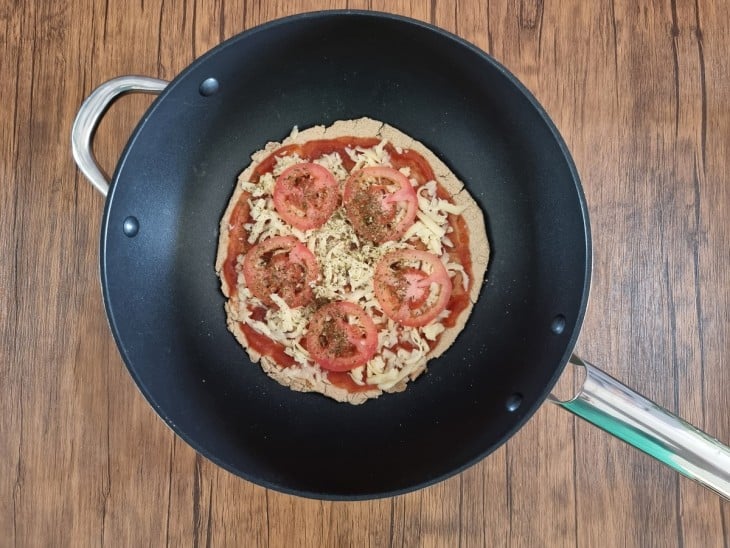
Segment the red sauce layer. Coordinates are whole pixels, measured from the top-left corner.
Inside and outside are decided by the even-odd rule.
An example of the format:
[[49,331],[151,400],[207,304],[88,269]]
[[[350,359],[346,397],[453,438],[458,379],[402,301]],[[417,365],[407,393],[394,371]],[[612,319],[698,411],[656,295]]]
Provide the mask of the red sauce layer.
[[250,347],[256,352],[263,356],[268,356],[274,360],[277,364],[284,368],[292,366],[296,363],[292,357],[285,353],[285,347],[281,344],[264,335],[257,332],[247,324],[239,321],[239,326],[244,334]]
[[[465,219],[461,216],[456,216],[449,214],[449,221],[454,230],[448,235],[455,247],[449,249],[449,255],[458,257],[458,261],[463,265],[466,273],[469,278],[469,288],[471,288],[473,283],[472,264],[469,246],[469,234]],[[451,296],[447,307],[452,313],[442,321],[443,325],[448,328],[455,325],[459,315],[469,306],[469,291],[464,289],[461,279],[461,274],[457,273],[455,277],[456,283],[454,283]],[[442,189],[439,186],[439,194]]]
[[369,385],[360,385],[354,382],[348,372],[341,372],[327,371],[327,379],[335,386],[342,388],[352,393],[364,392],[375,389],[376,387]]
[[250,222],[250,207],[248,203],[251,194],[247,192],[243,192],[235,206],[229,222],[229,239],[227,252],[225,261],[223,265],[223,276],[230,289],[231,296],[235,295],[237,291],[237,279],[236,264],[238,255],[247,251],[251,246],[247,241],[248,233],[244,226],[245,224]]
[[[302,144],[285,145],[273,152],[258,165],[252,174],[251,182],[257,183],[262,175],[272,171],[276,163],[276,157],[295,153],[308,162],[337,151],[340,156],[344,166],[349,172],[355,164],[344,149],[358,147],[369,148],[378,144],[381,140],[373,138],[341,137],[335,139],[315,140]],[[228,250],[223,269],[223,275],[230,288],[232,297],[236,293],[237,281],[236,263],[238,255],[247,251],[252,246],[247,241],[248,234],[243,225],[251,222],[249,201],[250,193],[243,192],[235,206],[230,221]],[[412,176],[420,185],[436,178],[427,160],[411,149],[399,151],[389,142],[385,147],[395,168],[409,167]],[[448,235],[455,247],[449,249],[449,254],[458,258],[470,278],[470,286],[473,281],[468,227],[462,216],[448,215],[453,232]],[[253,351],[273,358],[281,367],[288,367],[296,364],[292,357],[284,353],[284,346],[255,331],[248,324],[239,323]],[[452,312],[442,323],[448,328],[454,326],[459,316],[469,305],[469,293],[457,278],[447,308]],[[354,393],[370,390],[371,386],[361,386],[354,382],[347,372],[328,372],[328,378],[332,384]],[[440,198],[452,201],[448,191],[437,183],[437,193]],[[438,341],[428,341],[432,349]],[[401,346],[405,347],[411,343],[402,342]]]

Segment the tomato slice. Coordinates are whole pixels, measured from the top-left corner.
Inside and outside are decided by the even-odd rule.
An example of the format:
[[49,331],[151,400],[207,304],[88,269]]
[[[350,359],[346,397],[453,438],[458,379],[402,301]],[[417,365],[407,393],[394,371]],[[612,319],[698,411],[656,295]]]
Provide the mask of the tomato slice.
[[276,180],[273,193],[274,206],[279,214],[286,222],[295,227],[302,230],[317,228],[323,225],[339,205],[339,186],[333,175],[325,167],[312,163],[300,163],[287,168]]
[[449,275],[441,260],[432,253],[418,250],[395,250],[384,255],[377,264],[374,275],[374,285],[375,295],[383,310],[390,318],[404,325],[414,327],[422,327],[434,320],[447,305],[452,291],[452,285]]
[[346,181],[343,193],[343,201],[348,217],[359,237],[378,243],[399,239],[414,222],[418,206],[417,195],[409,180],[398,170],[387,167],[368,167],[352,173]]
[[377,349],[377,328],[368,314],[360,307],[352,303],[344,301],[336,301],[323,306],[311,317],[306,338],[306,346],[313,359],[324,369],[332,371],[349,371],[364,364],[373,357]]
[[270,295],[277,294],[292,308],[308,304],[312,299],[312,283],[319,278],[319,269],[316,259],[306,246],[293,236],[280,236],[267,239],[253,246],[244,257],[243,272],[246,283],[253,294],[269,306],[276,306]]

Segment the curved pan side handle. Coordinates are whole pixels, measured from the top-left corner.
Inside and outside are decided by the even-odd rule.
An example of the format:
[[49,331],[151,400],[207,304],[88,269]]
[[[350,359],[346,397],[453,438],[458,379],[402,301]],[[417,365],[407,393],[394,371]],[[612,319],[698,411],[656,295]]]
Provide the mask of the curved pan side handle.
[[114,100],[125,93],[134,92],[152,93],[157,94],[164,90],[169,82],[163,80],[141,76],[128,75],[116,78],[103,83],[91,93],[81,106],[74,121],[71,138],[73,156],[79,168],[89,181],[102,195],[106,196],[109,189],[109,182],[97,164],[92,148],[92,140],[96,129],[104,113]]
[[730,501],[730,448],[629,388],[612,377],[576,356],[571,356],[570,363],[585,369],[585,379],[579,393],[570,400],[563,401],[551,394],[549,399],[562,407],[655,458],[689,478],[714,491]]

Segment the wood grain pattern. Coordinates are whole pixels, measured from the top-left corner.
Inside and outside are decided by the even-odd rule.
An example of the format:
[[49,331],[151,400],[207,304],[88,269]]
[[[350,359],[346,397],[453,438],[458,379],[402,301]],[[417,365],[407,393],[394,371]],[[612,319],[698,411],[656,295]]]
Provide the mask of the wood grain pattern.
[[[730,169],[730,3],[705,0],[546,2],[539,0],[294,0],[168,0],[43,2],[0,0],[0,79],[3,83],[0,125],[0,546],[172,545],[179,546],[729,546],[730,505],[618,441],[546,404],[523,430],[487,460],[436,486],[400,497],[360,503],[332,503],[292,498],[239,480],[195,454],[165,427],[139,394],[121,361],[106,324],[98,277],[98,234],[104,201],[78,173],[70,155],[69,129],[80,102],[101,81],[130,72],[169,79],[221,40],[270,19],[307,10],[347,7],[395,12],[432,22],[470,40],[508,66],[535,94],[554,119],[575,157],[590,208],[595,249],[592,296],[578,350],[580,354],[725,442],[730,442],[730,186],[726,180]],[[97,156],[110,171],[149,98],[136,96],[122,100],[103,120],[96,142]]]

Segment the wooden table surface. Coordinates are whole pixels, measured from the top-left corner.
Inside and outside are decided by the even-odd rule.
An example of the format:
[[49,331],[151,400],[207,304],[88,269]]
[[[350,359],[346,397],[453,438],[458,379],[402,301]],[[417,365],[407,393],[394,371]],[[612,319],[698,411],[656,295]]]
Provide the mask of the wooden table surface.
[[[100,292],[98,262],[99,229],[104,200],[78,172],[71,158],[69,135],[76,109],[94,87],[113,76],[134,73],[171,79],[194,59],[227,37],[279,16],[321,8],[365,8],[406,14],[460,34],[501,61],[535,93],[552,117],[573,152],[590,208],[594,249],[593,292],[577,352],[726,443],[730,442],[730,183],[730,3],[710,0],[605,1],[479,0],[318,1],[170,0],[37,2],[0,0],[0,129],[0,546],[172,545],[265,546],[729,546],[730,504],[591,426],[547,403],[513,439],[491,456],[460,475],[424,490],[390,499],[356,503],[312,501],[280,494],[240,480],[202,458],[172,434],[141,396],[124,367],[107,326]],[[110,170],[150,98],[136,95],[119,101],[101,124],[95,148],[101,163]]]

